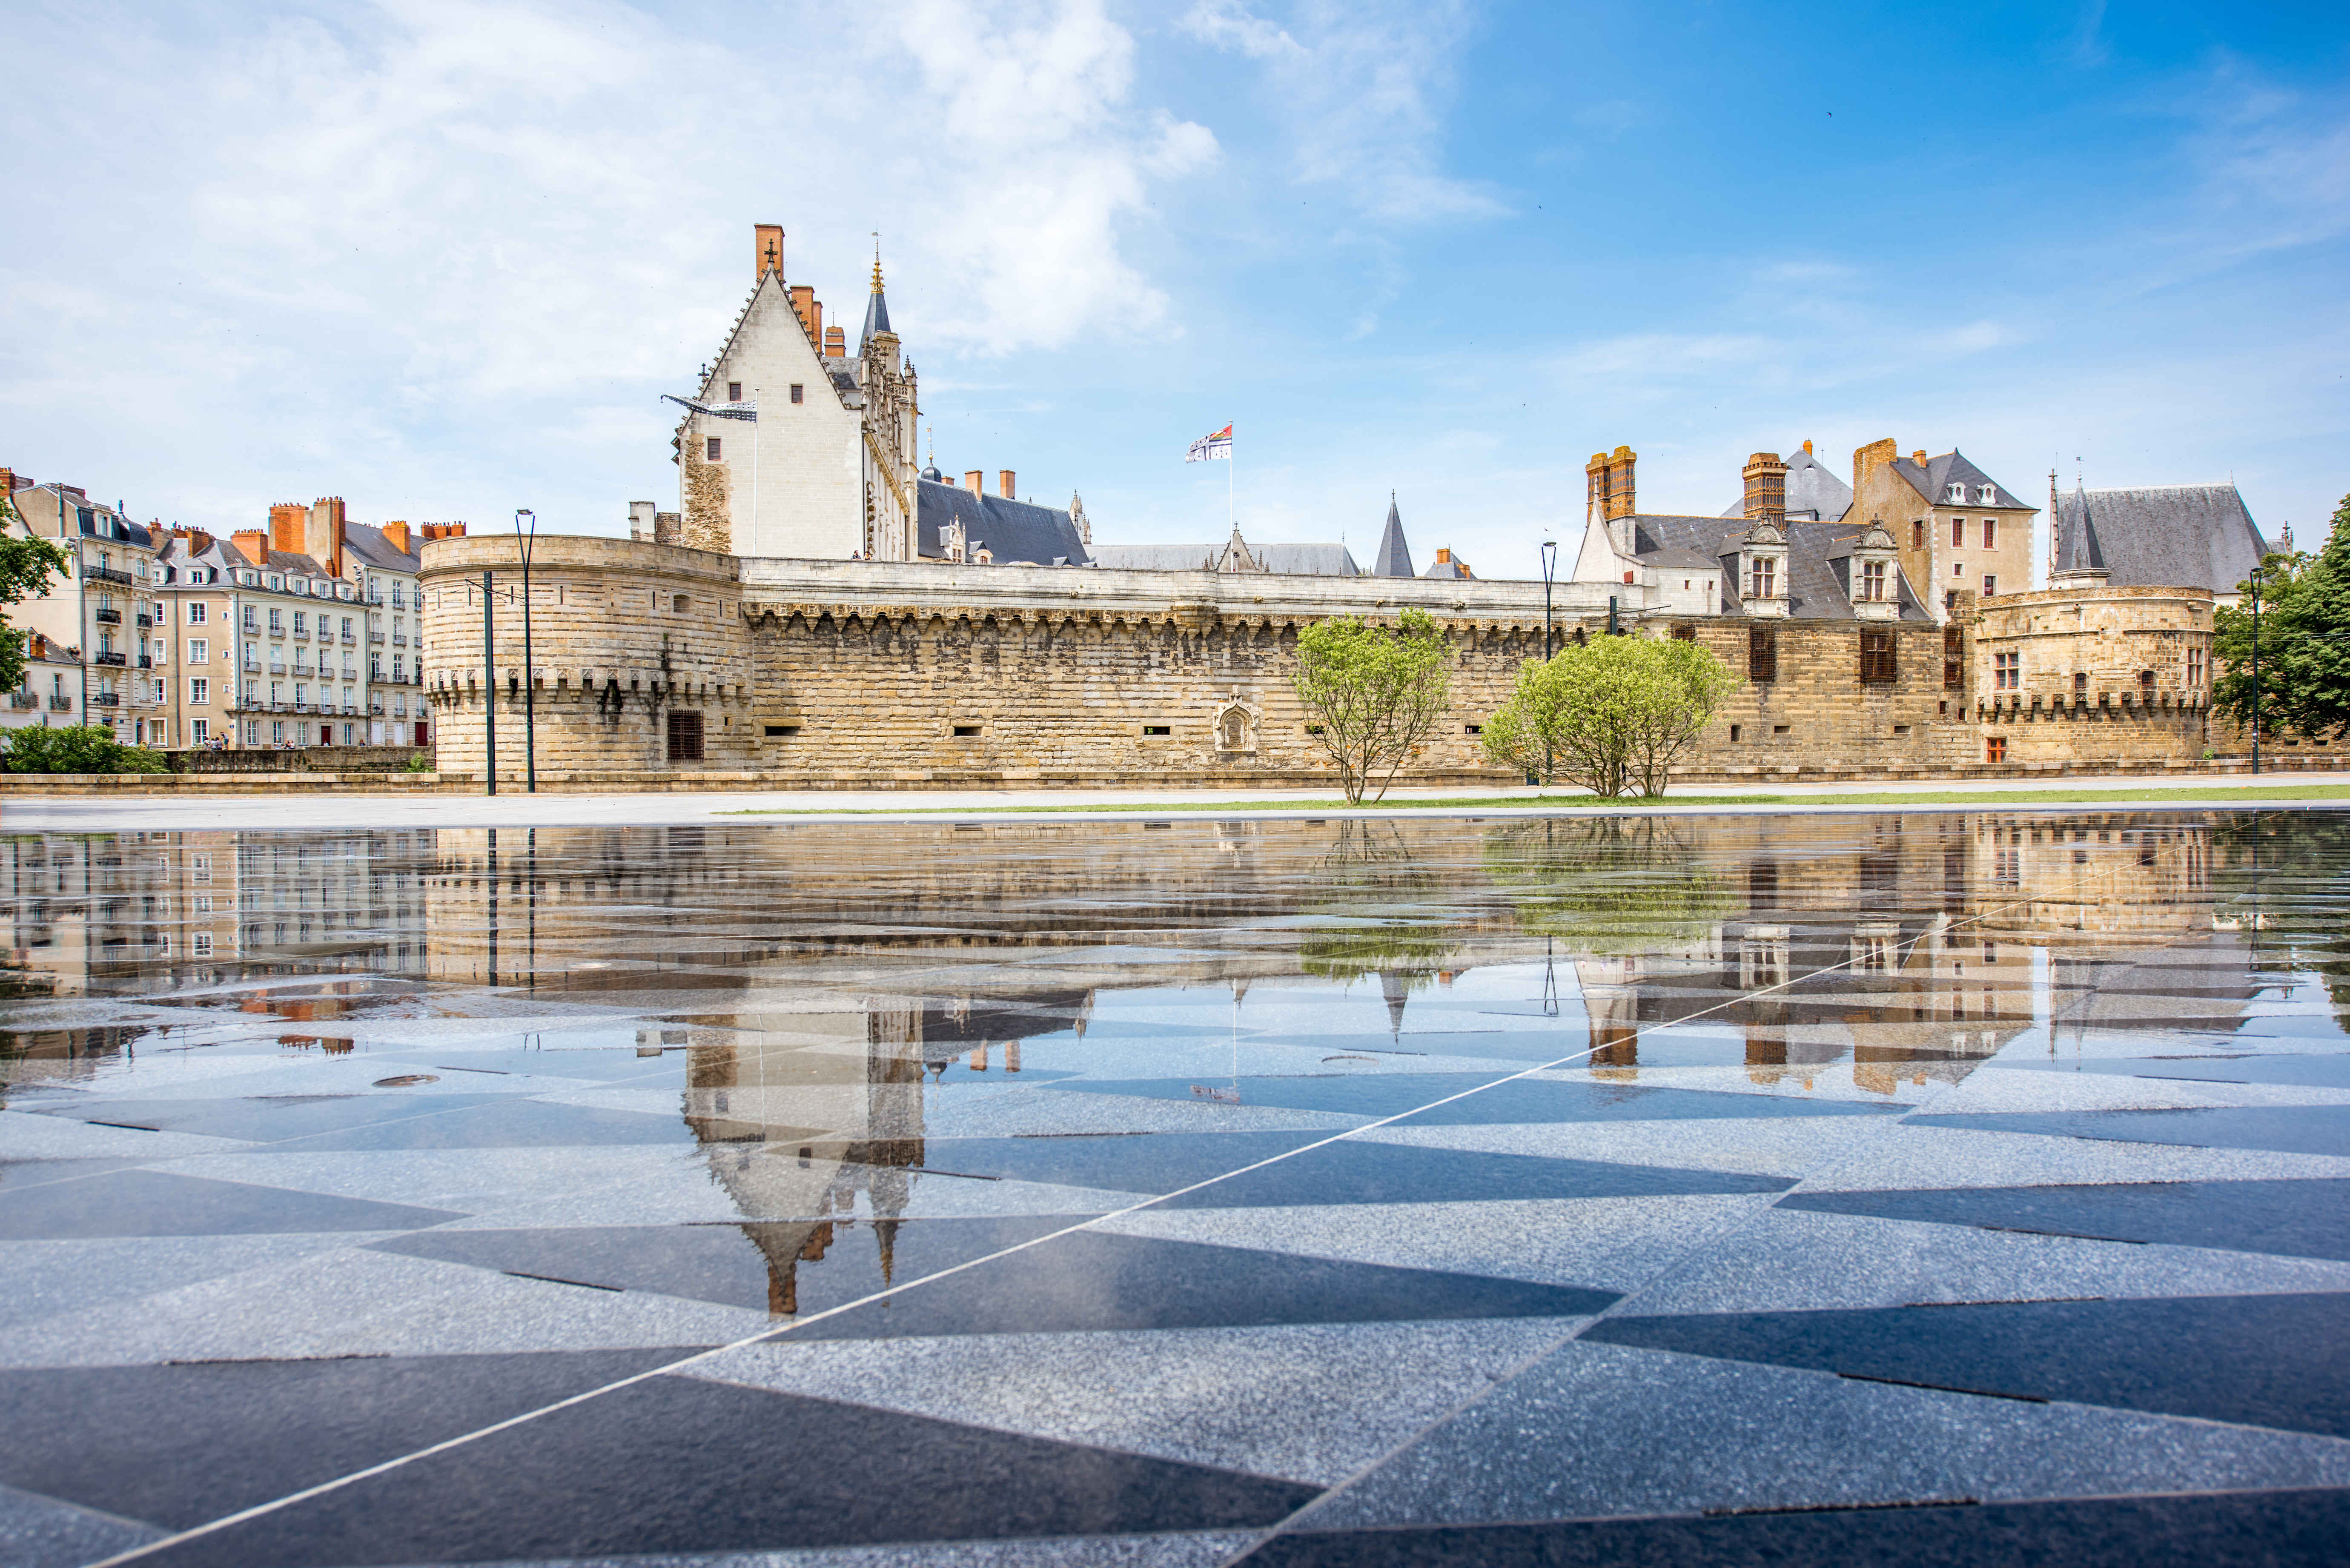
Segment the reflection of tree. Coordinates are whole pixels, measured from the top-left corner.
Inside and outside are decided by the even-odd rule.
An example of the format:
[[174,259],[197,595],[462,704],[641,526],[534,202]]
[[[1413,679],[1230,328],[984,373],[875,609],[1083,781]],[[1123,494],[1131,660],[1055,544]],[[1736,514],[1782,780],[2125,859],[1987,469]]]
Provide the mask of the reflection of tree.
[[1312,929],[1298,945],[1300,969],[1306,974],[1347,983],[1370,974],[1395,971],[1410,973],[1413,990],[1425,983],[1425,974],[1440,968],[1458,943],[1443,925],[1419,923],[1385,923],[1374,925]]
[[2343,894],[2350,877],[2350,815],[2324,812],[2227,814],[2212,828],[2214,924],[2234,924],[2247,935],[2256,952],[2268,951],[2276,959],[2296,953],[2299,966],[2322,977],[2339,1023],[2350,1029],[2350,923]]
[[1742,905],[1733,884],[1702,862],[1684,825],[1666,816],[1563,818],[1517,823],[1489,831],[1482,850],[1487,871],[1516,905],[1521,923],[1532,933],[1555,937],[1571,950],[1581,953],[1631,953],[1704,940],[1720,922],[1736,916]]
[[1345,819],[1318,865],[1321,897],[1308,917],[1346,922],[1310,928],[1300,941],[1297,959],[1304,973],[1347,983],[1374,973],[1398,975],[1408,989],[1419,989],[1458,944],[1447,922],[1424,919],[1421,898],[1440,890],[1393,823]]

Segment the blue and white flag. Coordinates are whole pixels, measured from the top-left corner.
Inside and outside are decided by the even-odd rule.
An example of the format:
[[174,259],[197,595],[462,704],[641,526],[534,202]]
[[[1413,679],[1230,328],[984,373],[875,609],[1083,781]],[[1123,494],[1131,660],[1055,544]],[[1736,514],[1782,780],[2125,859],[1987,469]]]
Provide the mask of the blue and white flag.
[[1217,460],[1230,461],[1232,457],[1232,425],[1228,423],[1223,429],[1197,440],[1191,446],[1185,458],[1186,462]]

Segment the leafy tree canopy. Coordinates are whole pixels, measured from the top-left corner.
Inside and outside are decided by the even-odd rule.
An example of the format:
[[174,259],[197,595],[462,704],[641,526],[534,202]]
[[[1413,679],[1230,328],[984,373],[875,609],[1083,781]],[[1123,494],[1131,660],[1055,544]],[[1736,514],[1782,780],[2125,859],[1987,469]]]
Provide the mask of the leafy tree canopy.
[[1304,629],[1297,637],[1295,688],[1302,701],[1320,718],[1315,738],[1337,765],[1348,803],[1359,804],[1367,789],[1376,786],[1373,800],[1382,798],[1396,772],[1442,716],[1449,698],[1449,651],[1440,627],[1425,611],[1405,610],[1391,629],[1347,617],[1320,621]]
[[1562,649],[1547,661],[1529,660],[1522,667],[1513,697],[1482,726],[1483,749],[1496,760],[1530,774],[1561,775],[1605,798],[1616,798],[1633,789],[1651,798],[1665,794],[1671,764],[1689,749],[1742,680],[1722,659],[1695,641],[1608,636]]
[[[2317,742],[2350,734],[2350,496],[2334,513],[2328,538],[2317,554],[2272,552],[2265,558],[2260,589],[2258,696],[2262,732],[2292,732]],[[2237,585],[2246,602],[2216,609],[2214,651],[2221,670],[2213,685],[2213,707],[2249,731],[2254,715],[2252,585]]]
[[71,727],[28,726],[7,732],[5,759],[7,772],[25,774],[158,774],[170,771],[163,760],[147,748],[120,742],[107,725]]

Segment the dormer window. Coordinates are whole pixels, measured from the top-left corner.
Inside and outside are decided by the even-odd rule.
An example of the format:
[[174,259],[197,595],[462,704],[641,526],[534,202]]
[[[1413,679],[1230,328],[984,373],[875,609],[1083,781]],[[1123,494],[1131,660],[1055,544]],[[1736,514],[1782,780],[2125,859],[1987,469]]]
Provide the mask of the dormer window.
[[1980,504],[1986,505],[1996,504],[1997,493],[1995,486],[1989,484],[1980,486],[1978,500]]
[[1962,483],[1952,483],[1947,488],[1947,499],[1952,503],[1963,503],[1965,499],[1965,491]]

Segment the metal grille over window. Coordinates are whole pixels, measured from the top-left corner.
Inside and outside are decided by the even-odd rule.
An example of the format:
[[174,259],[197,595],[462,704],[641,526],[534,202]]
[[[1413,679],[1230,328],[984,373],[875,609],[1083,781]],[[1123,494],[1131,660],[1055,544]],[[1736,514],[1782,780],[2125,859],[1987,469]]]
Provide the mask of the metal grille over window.
[[1758,682],[1775,680],[1775,632],[1773,628],[1757,628],[1750,630],[1748,678]]
[[668,760],[671,762],[698,762],[704,759],[704,730],[702,714],[697,711],[671,711],[666,715]]
[[1883,630],[1864,630],[1860,635],[1859,678],[1863,683],[1882,684],[1892,683],[1896,678],[1894,633]]

